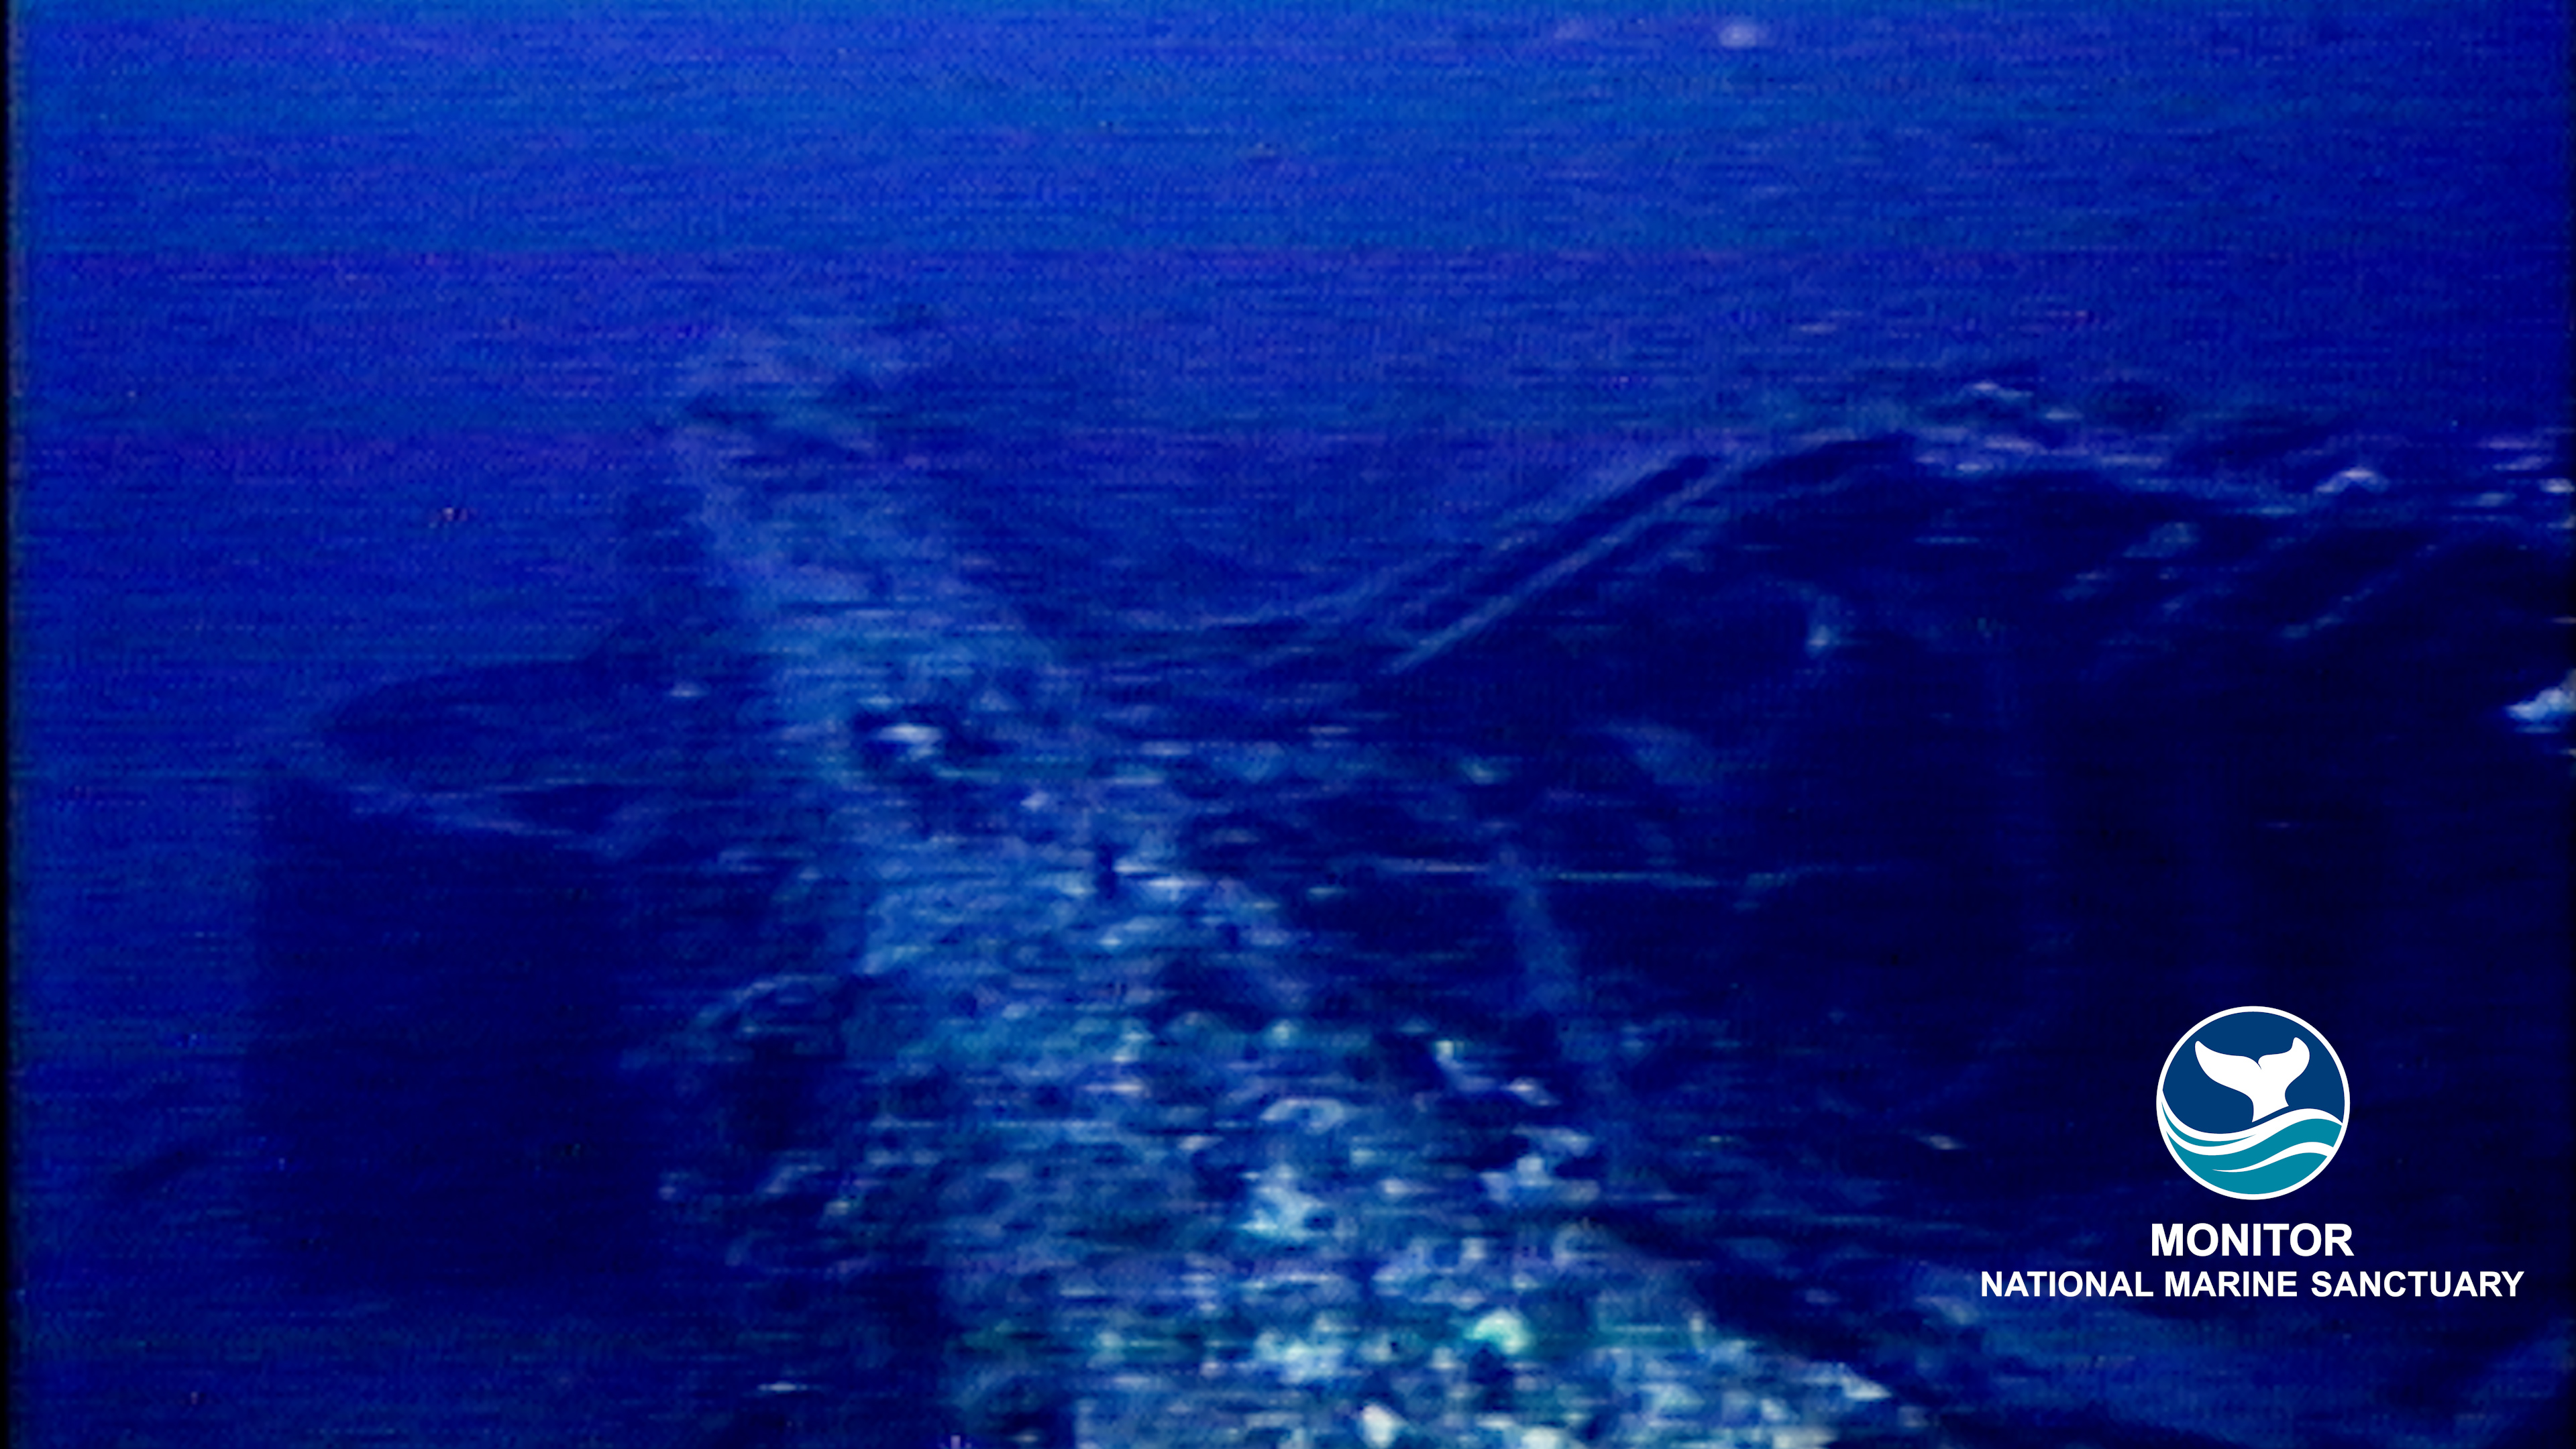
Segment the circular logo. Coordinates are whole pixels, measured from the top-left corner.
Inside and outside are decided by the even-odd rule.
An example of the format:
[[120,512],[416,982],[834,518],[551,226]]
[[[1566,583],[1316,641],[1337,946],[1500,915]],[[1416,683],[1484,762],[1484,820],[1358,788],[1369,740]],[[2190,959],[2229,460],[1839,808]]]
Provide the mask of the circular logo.
[[2206,1187],[2230,1198],[2258,1200],[2284,1196],[2307,1183],[2333,1159],[2349,1119],[2349,1087],[2338,1055],[2319,1031],[2295,1015],[2265,1007],[2240,1007],[2209,1016],[2186,1032],[2168,1055],[2158,1084],[2157,1113],[2160,1130],[2176,1163]]

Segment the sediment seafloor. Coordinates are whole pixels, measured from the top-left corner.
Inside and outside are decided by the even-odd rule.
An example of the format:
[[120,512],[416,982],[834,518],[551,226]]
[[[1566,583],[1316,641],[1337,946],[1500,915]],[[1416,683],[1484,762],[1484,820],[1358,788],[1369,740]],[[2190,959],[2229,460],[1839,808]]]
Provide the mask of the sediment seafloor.
[[[590,656],[421,682],[351,702],[270,786],[256,1107],[278,1156],[276,1219],[323,1273],[662,1275],[726,1325],[694,1396],[699,1443],[934,1446],[1675,1446],[1909,1443],[2463,1446],[2555,1442],[2569,1393],[2565,433],[2422,440],[2289,412],[2199,418],[2135,382],[2060,401],[2023,378],[1913,378],[1848,425],[1497,447],[1439,438],[1180,442],[1098,425],[916,328],[810,327],[741,336],[694,365],[671,414],[671,472],[632,500],[633,606]],[[2154,1066],[2199,1016],[2249,1001],[2296,1011],[2333,1034],[2356,1080],[2355,1145],[2303,1199],[2233,1205],[2174,1172],[2149,1125]],[[2510,1300],[2176,1299],[2166,1269],[2313,1270],[2320,1260],[2150,1258],[2150,1223],[2276,1220],[2354,1225],[2358,1268],[2523,1271]],[[1379,493],[1436,464],[1446,490],[1403,531],[1318,550]],[[2150,1297],[1996,1297],[1983,1274],[2088,1272],[2146,1283]]]

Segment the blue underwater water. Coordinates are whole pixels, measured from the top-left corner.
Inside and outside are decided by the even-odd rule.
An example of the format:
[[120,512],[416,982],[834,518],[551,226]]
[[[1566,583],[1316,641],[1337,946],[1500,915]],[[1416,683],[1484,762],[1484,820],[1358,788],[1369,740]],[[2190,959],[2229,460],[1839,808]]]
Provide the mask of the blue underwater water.
[[[935,313],[1078,364],[1158,426],[1495,430],[1606,438],[1762,416],[1877,371],[2032,366],[2066,378],[2133,377],[2218,406],[2285,403],[2400,431],[2467,437],[2569,423],[2569,14],[2564,4],[1759,0],[1713,4],[727,3],[204,4],[31,0],[13,7],[11,137],[11,915],[15,1428],[32,1444],[530,1443],[640,1442],[667,1346],[621,1340],[616,1303],[453,1300],[431,1340],[375,1303],[282,1286],[237,1190],[256,764],[320,710],[363,689],[437,671],[575,651],[613,615],[620,500],[663,465],[655,432],[677,363],[733,326],[806,314]],[[2357,1214],[2356,1145],[2314,1191]],[[2539,1138],[2564,1144],[2565,1104],[2530,1103]]]

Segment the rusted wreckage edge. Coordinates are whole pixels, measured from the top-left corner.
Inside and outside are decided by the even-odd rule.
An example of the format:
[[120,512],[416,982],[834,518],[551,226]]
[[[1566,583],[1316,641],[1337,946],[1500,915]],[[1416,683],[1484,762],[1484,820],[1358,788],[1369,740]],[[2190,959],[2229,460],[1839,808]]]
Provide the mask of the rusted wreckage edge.
[[[1538,613],[1613,562],[1632,564],[1644,553],[1668,556],[1698,546],[1739,514],[1717,498],[1728,485],[1743,483],[1745,469],[1722,467],[1707,453],[1685,452],[1606,472],[1593,487],[1498,530],[1495,539],[1399,568],[1310,609],[1292,641],[1256,656],[1237,683],[1285,673],[1341,673],[1362,678],[1399,679],[1476,642],[1510,619]],[[2152,1402],[2082,1409],[2047,1391],[2013,1387],[2018,1375],[2049,1372],[2044,1362],[2026,1361],[2012,1369],[2007,1353],[1995,1381],[1977,1384],[1946,1375],[1939,1382],[1894,1369],[1913,1394],[1989,1434],[2014,1439],[2016,1424],[2034,1433],[2079,1429],[2106,1442],[2190,1439],[2190,1428],[2160,1419]],[[2474,1434],[2451,1437],[2390,1428],[2386,1443],[2478,1443]],[[1926,1342],[1947,1342],[1946,1353],[1976,1355],[1966,1340],[1931,1331]],[[1745,1259],[1733,1270],[1760,1277],[1764,1265]],[[2352,611],[2331,606],[2319,618],[2329,621]],[[1506,891],[1526,908],[1534,891]],[[1530,926],[1543,957],[1546,930]],[[2275,1443],[2259,1437],[2206,1442]],[[1744,508],[1778,500],[1747,499]],[[1864,445],[1901,449],[1901,442]]]

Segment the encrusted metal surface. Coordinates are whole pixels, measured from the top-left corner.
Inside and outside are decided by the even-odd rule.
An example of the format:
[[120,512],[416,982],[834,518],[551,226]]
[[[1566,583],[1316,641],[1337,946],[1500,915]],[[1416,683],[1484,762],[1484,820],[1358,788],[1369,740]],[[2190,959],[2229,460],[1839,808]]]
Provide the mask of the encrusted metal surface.
[[[2179,648],[2332,649],[2337,632],[2466,570],[2526,583],[2565,543],[2521,493],[2459,500],[2438,536],[2421,508],[2374,528],[2366,460],[2208,457],[2003,422],[1864,440],[1699,439],[1586,475],[1465,543],[1282,613],[1063,640],[1034,628],[947,491],[976,480],[906,444],[903,339],[747,336],[692,378],[674,435],[681,497],[727,607],[804,836],[791,897],[813,944],[808,959],[709,1008],[686,1044],[725,1126],[665,1194],[729,1250],[759,1418],[793,1442],[1072,1445],[1706,1445],[2085,1438],[2097,1442],[2480,1444],[2556,1390],[2505,1374],[2440,1415],[2392,1415],[2362,1350],[2318,1336],[2254,1355],[2248,1329],[2089,1306],[2084,1324],[1984,1314],[1960,1263],[2031,1239],[1883,1208],[1866,1176],[1709,1133],[1733,1079],[1782,1065],[1728,1035],[1729,1011],[1616,1013],[1658,989],[1596,975],[1604,900],[1705,899],[1743,940],[1926,889],[1902,859],[1760,859],[1651,824],[1758,817],[1781,802],[1703,758],[1728,730],[1832,729],[1861,660],[1920,657],[1929,732],[1996,766],[1985,795],[2012,880],[1976,906],[2033,1004],[2004,1040],[2040,1040],[2063,1002],[2045,983],[2077,934],[2053,860],[2069,820],[2042,731],[2095,704],[2035,683],[2074,646],[2100,651],[2074,674],[2114,701]],[[1538,705],[1546,669],[1629,627],[1737,670],[1651,717],[1608,675],[1567,713]],[[2030,526],[2069,529],[2079,567],[2031,576],[2008,541]],[[1663,1059],[1702,1063],[1689,1108],[1634,1096]],[[1526,735],[1560,725],[1623,780],[1606,786]],[[1355,896],[1394,902],[1426,931],[1332,924]],[[2109,1335],[2137,1349],[2122,1375],[2085,1348]],[[1968,1060],[1954,1093],[1995,1090]],[[1463,722],[1424,701],[1494,706]]]

